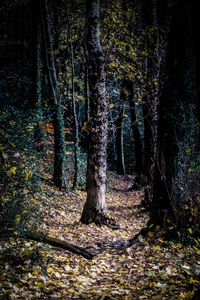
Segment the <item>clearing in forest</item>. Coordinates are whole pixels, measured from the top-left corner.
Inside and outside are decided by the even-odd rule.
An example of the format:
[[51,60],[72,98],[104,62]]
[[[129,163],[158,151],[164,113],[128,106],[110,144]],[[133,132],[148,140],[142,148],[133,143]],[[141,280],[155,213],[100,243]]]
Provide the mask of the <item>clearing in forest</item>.
[[110,217],[114,218],[121,228],[114,230],[106,226],[99,227],[94,224],[84,225],[79,222],[86,197],[85,191],[66,194],[57,190],[51,185],[44,182],[42,186],[42,193],[35,194],[27,200],[34,201],[38,215],[38,222],[36,226],[30,219],[29,224],[31,230],[36,230],[51,236],[83,247],[95,254],[93,259],[89,260],[65,250],[48,246],[44,244],[19,238],[12,238],[8,241],[2,241],[0,247],[0,298],[6,299],[112,299],[191,299],[200,282],[200,259],[199,240],[194,240],[194,247],[185,247],[180,243],[173,241],[165,241],[159,229],[149,233],[146,238],[140,236],[133,246],[122,251],[113,246],[131,238],[143,228],[149,219],[148,215],[141,209],[139,205],[143,196],[143,191],[130,191],[129,189],[132,185],[132,180],[116,175],[109,176],[107,200]]

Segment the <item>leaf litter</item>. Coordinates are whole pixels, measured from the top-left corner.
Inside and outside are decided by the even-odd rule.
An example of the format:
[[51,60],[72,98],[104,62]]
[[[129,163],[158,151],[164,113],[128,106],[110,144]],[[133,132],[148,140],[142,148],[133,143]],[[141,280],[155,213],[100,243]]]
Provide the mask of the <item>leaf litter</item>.
[[[142,229],[150,218],[139,206],[143,196],[143,191],[129,191],[132,181],[121,176],[115,175],[109,180],[107,197],[108,209],[111,216],[121,228],[114,230],[106,226],[99,227],[94,224],[84,225],[79,222],[86,197],[85,191],[79,191],[67,194],[44,182],[42,186],[42,193],[36,193],[27,200],[34,202],[38,209],[38,223],[34,229],[56,238],[84,247],[96,255],[91,261],[59,248],[49,247],[44,244],[18,238],[11,238],[7,241],[1,241],[0,250],[0,299],[7,299],[120,299],[191,299],[200,284],[200,249],[198,239],[195,247],[185,247],[181,244],[171,241],[167,242],[162,239],[162,232],[158,229],[153,232],[150,231],[147,237],[140,236],[133,246],[124,250],[113,246],[121,243],[130,239]],[[34,222],[29,221],[30,230]]]

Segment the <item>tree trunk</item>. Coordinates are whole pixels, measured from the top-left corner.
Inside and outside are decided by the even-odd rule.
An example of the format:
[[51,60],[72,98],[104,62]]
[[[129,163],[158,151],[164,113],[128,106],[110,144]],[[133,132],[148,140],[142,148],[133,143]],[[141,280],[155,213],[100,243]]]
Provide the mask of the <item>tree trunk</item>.
[[88,76],[88,67],[86,62],[85,61],[84,68],[85,73],[84,76],[84,84],[85,100],[85,122],[87,123],[89,120],[90,113],[89,102],[89,91]]
[[[156,30],[152,37],[151,32],[147,32],[146,36],[147,40],[147,45],[149,54],[147,58],[145,63],[146,73],[146,84],[145,95],[143,99],[143,106],[144,128],[144,155],[145,177],[146,184],[145,195],[145,201],[148,205],[152,202],[153,194],[153,187],[155,171],[155,165],[157,152],[158,124],[158,106],[159,100],[158,96],[160,76],[160,62],[161,55],[159,52],[159,45],[158,34]],[[145,26],[151,25],[157,27],[157,11],[156,0],[144,0],[143,7],[144,20]],[[147,13],[147,7],[149,7],[149,16]]]
[[78,154],[79,150],[79,130],[77,114],[76,110],[76,106],[74,90],[74,61],[73,46],[71,42],[70,41],[71,55],[71,72],[72,90],[72,105],[74,124],[75,132],[74,151],[74,178],[72,190],[76,190],[78,184],[79,168]]
[[36,125],[34,129],[34,137],[37,151],[41,151],[42,149],[42,143],[43,137],[42,128],[40,124],[40,123],[42,119],[42,106],[41,83],[41,29],[40,18],[38,14],[38,11],[40,11],[40,4],[38,0],[33,0],[32,3],[32,31],[33,29],[32,36],[32,71],[31,69],[32,75],[32,90],[31,94],[32,100],[32,106],[34,110],[35,108],[36,120],[37,120]]
[[141,176],[143,172],[143,151],[141,138],[140,133],[137,122],[136,111],[136,105],[135,101],[133,83],[131,82],[128,83],[129,97],[129,102],[131,118],[132,127],[132,131],[134,140],[135,156],[135,161],[136,161],[134,170],[136,174],[136,175]]
[[135,165],[134,168],[135,178],[133,186],[132,185],[131,190],[136,190],[141,189],[144,184],[143,175],[144,167],[143,158],[144,160],[143,153],[143,149],[140,132],[138,127],[138,123],[136,113],[136,100],[134,96],[134,88],[133,83],[129,81],[127,84],[127,87],[129,91],[129,102],[131,118],[132,131],[134,142]]
[[106,160],[107,156],[106,152],[107,140],[107,106],[105,86],[104,61],[103,52],[100,43],[100,37],[99,0],[92,0],[87,1],[86,10],[86,48],[89,71],[88,73],[90,97],[90,120],[87,126],[89,133],[88,158],[87,167],[87,199],[83,211],[81,219],[82,222],[87,224],[94,221],[97,224],[103,224],[107,218],[106,189],[105,183],[106,177],[106,170],[107,164]]
[[74,85],[75,70],[74,67],[74,50],[72,41],[71,36],[71,30],[70,26],[68,6],[66,8],[67,12],[67,16],[68,36],[70,45],[71,63],[71,86],[72,84],[71,93],[72,106],[73,116],[73,120],[75,131],[74,151],[74,177],[72,190],[73,188],[74,192],[77,188],[78,183],[79,167],[78,155],[79,147],[79,131],[78,120],[77,116],[76,107]]
[[195,145],[195,137],[194,133],[195,123],[196,89],[196,75],[193,34],[191,27],[189,12],[185,4],[182,9],[178,6],[171,28],[169,35],[169,39],[167,63],[167,78],[161,100],[158,141],[159,149],[156,167],[156,173],[153,193],[152,214],[157,221],[159,220],[160,224],[165,225],[165,217],[174,219],[180,230],[185,229],[187,222],[180,214],[182,205],[191,201],[188,191],[188,186],[189,170],[191,161],[190,157]]
[[42,16],[43,34],[43,38],[45,50],[45,60],[47,72],[47,75],[49,83],[49,88],[51,93],[52,99],[53,114],[54,136],[54,149],[55,153],[54,166],[54,176],[53,174],[54,183],[58,188],[63,189],[68,189],[68,182],[66,174],[66,150],[65,141],[64,126],[63,113],[61,104],[60,99],[60,92],[57,77],[54,58],[52,37],[49,19],[48,8],[47,0],[42,0]]
[[120,97],[118,112],[118,116],[116,122],[116,143],[117,163],[117,173],[120,175],[125,175],[125,171],[124,154],[124,146],[123,133],[124,113],[124,106],[127,93],[125,79],[122,84],[121,90]]

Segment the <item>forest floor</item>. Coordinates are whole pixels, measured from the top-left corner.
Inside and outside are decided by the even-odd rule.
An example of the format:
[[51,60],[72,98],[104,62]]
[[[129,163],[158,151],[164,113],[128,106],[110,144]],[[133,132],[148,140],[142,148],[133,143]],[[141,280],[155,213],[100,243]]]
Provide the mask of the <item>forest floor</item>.
[[42,192],[29,196],[29,201],[34,201],[38,218],[37,224],[34,220],[29,220],[29,227],[35,230],[80,246],[85,247],[89,250],[96,250],[96,255],[91,261],[62,249],[52,247],[45,244],[19,238],[12,238],[8,241],[1,242],[0,249],[0,299],[97,299],[101,300],[106,299],[191,299],[200,282],[200,258],[199,241],[196,240],[196,246],[190,247],[185,247],[180,243],[172,241],[165,241],[159,229],[154,232],[150,232],[146,238],[139,236],[138,241],[131,247],[122,252],[112,248],[113,242],[119,242],[130,239],[144,227],[148,220],[148,216],[139,206],[143,195],[143,191],[129,191],[133,179],[127,179],[120,176],[112,175],[109,180],[108,186],[107,201],[110,216],[120,225],[120,229],[114,230],[106,226],[99,227],[94,224],[84,225],[79,222],[87,194],[83,191],[66,194],[57,190],[47,182],[42,184]]

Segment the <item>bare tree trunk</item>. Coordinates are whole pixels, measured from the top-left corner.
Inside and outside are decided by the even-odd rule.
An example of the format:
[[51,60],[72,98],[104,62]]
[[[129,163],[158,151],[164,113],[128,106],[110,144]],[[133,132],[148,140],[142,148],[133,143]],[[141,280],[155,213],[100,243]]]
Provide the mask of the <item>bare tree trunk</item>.
[[87,224],[94,221],[97,224],[103,224],[107,218],[106,189],[105,185],[107,164],[106,160],[107,156],[106,150],[107,142],[107,106],[105,86],[104,61],[103,52],[100,43],[100,39],[99,0],[91,0],[87,1],[86,12],[86,48],[89,72],[88,73],[90,97],[90,120],[87,126],[89,133],[88,158],[87,169],[87,199],[83,211],[81,219],[82,222]]
[[142,143],[140,133],[138,126],[138,122],[136,114],[136,106],[134,94],[134,87],[132,82],[128,82],[129,98],[129,102],[131,118],[132,130],[134,141],[135,155],[135,159],[136,161],[134,170],[137,175],[142,175],[143,169],[143,154]]
[[134,93],[134,88],[133,84],[130,80],[127,84],[127,86],[129,93],[129,102],[131,119],[132,131],[134,142],[135,165],[134,168],[135,178],[133,186],[132,185],[131,190],[136,190],[141,189],[141,188],[144,184],[143,173],[144,169],[144,165],[143,158],[144,160],[143,151],[143,147],[140,132],[138,127],[138,123],[136,111],[136,101]]
[[118,112],[118,116],[116,122],[116,140],[117,166],[117,173],[121,175],[125,175],[125,171],[124,154],[124,149],[123,132],[124,114],[124,105],[126,97],[126,92],[127,94],[126,87],[125,79],[122,84],[121,90],[120,97]]
[[71,30],[70,26],[68,6],[66,7],[67,11],[67,19],[68,33],[68,37],[70,42],[71,62],[71,86],[72,84],[71,93],[72,107],[73,115],[73,119],[75,131],[74,151],[74,176],[73,185],[72,189],[75,191],[77,187],[78,182],[79,168],[78,154],[79,148],[79,130],[77,114],[76,109],[75,95],[74,84],[75,69],[74,68],[74,53],[73,44],[71,38]]
[[85,122],[88,122],[90,114],[89,101],[89,92],[88,77],[88,67],[86,61],[84,65],[85,72],[84,76],[84,80],[85,96]]

